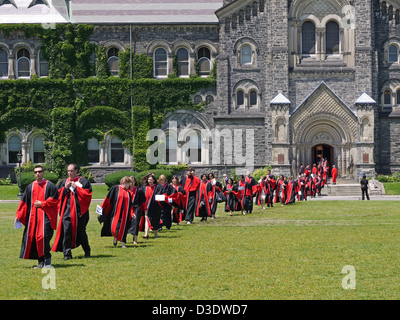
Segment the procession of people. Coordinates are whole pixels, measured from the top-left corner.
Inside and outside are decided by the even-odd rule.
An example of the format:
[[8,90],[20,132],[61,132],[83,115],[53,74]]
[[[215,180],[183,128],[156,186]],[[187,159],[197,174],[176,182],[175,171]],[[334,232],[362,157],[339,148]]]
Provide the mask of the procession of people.
[[[237,211],[243,215],[252,214],[254,205],[261,206],[263,210],[276,204],[283,206],[293,204],[297,201],[305,201],[310,197],[321,196],[321,190],[328,182],[330,174],[329,165],[325,158],[311,167],[301,164],[298,177],[281,175],[276,178],[269,169],[267,174],[256,181],[249,170],[236,181],[224,174],[222,183],[215,178],[213,173],[196,176],[195,168],[188,168],[187,173],[179,179],[175,174],[169,182],[165,175],[156,176],[151,171],[142,179],[140,187],[134,176],[126,176],[121,179],[119,184],[111,187],[101,205],[97,205],[97,218],[101,225],[100,236],[113,238],[112,244],[116,247],[120,241],[122,248],[126,248],[127,236],[131,234],[134,245],[138,244],[138,232],[144,232],[143,239],[148,239],[151,232],[155,239],[163,228],[170,229],[173,223],[178,225],[184,222],[189,225],[193,223],[195,217],[201,218],[200,222],[215,218],[218,204],[222,203],[225,212],[230,215]],[[39,165],[34,168],[36,180],[27,187],[18,207],[14,223],[25,226],[21,248],[20,258],[38,260],[38,265],[34,268],[43,268],[51,265],[51,251],[62,252],[65,260],[72,259],[72,249],[82,246],[85,258],[91,258],[91,249],[86,231],[89,218],[89,208],[92,198],[92,186],[88,180],[79,176],[77,164],[69,164],[67,168],[68,178],[60,182],[57,186],[45,179],[45,173],[43,167]],[[49,244],[55,230],[56,236],[52,246]]]

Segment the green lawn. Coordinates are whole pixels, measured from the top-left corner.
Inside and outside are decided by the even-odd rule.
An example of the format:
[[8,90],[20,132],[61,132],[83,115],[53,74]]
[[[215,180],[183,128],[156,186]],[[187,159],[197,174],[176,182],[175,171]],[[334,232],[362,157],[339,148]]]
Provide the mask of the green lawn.
[[392,183],[384,183],[384,185],[385,191],[387,195],[400,195],[400,183],[396,182]]
[[[23,229],[14,230],[13,221],[17,204],[0,204],[0,232],[1,236],[0,265],[2,272],[0,279],[0,299],[163,299],[239,300],[292,299],[326,299],[330,300],[399,299],[398,285],[400,281],[399,257],[400,245],[398,238],[400,231],[399,203],[386,201],[315,201],[298,203],[290,206],[268,208],[264,211],[257,207],[252,214],[244,216],[237,213],[230,217],[223,212],[221,204],[217,212],[217,219],[201,223],[197,217],[193,225],[173,226],[171,230],[162,231],[157,239],[144,240],[140,237],[138,246],[133,246],[130,235],[127,249],[113,247],[111,238],[100,238],[101,226],[94,215],[96,202],[91,204],[91,219],[88,226],[88,235],[92,250],[92,259],[83,259],[83,250],[79,248],[73,250],[74,260],[62,261],[62,253],[53,253],[53,263],[56,273],[56,289],[42,289],[42,279],[46,275],[33,268],[35,261],[18,259]],[[341,269],[348,265],[354,266],[356,273],[356,289],[343,290],[342,279],[346,276]]]

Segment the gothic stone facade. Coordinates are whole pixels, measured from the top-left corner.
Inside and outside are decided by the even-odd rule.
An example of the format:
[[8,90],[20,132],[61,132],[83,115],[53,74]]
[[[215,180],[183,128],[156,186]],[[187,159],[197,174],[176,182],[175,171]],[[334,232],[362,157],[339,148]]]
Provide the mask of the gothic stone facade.
[[[123,51],[130,47],[130,30],[132,30],[133,51],[153,56],[159,47],[167,52],[167,73],[172,73],[173,58],[181,47],[188,51],[188,73],[193,73],[202,48],[207,48],[206,56],[212,66],[215,62],[217,69],[217,88],[206,88],[192,97],[196,101],[209,101],[204,112],[185,111],[173,112],[166,116],[163,128],[169,134],[177,134],[177,142],[168,148],[177,154],[169,158],[170,163],[189,163],[206,171],[212,170],[220,173],[231,168],[245,169],[270,165],[275,173],[294,174],[301,163],[312,165],[319,156],[323,156],[338,167],[340,176],[353,179],[364,173],[370,176],[379,173],[388,173],[400,170],[400,2],[396,0],[288,0],[224,0],[217,12],[218,23],[131,24],[100,24],[96,25],[91,41]],[[31,60],[37,56],[38,44],[26,39],[2,39],[1,45],[8,48],[11,60],[15,57],[17,48],[25,45],[32,50]],[[182,135],[183,129],[192,129],[199,134],[199,139],[189,145],[200,152],[196,157],[188,155],[185,145],[188,136]],[[99,162],[92,168],[117,168],[107,157],[108,152],[103,144]],[[202,129],[216,131],[224,137],[218,143],[201,134]],[[131,166],[131,159],[128,154],[119,167]],[[3,165],[7,165],[6,143],[3,147]],[[236,158],[245,156],[253,161],[239,163]],[[10,78],[15,73],[10,66]],[[32,73],[36,72],[32,61]]]

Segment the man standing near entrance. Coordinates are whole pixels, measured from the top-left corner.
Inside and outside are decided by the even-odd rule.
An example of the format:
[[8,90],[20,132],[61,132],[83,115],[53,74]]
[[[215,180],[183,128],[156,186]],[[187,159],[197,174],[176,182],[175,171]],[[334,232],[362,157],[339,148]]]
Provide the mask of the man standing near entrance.
[[72,249],[82,245],[85,254],[85,258],[90,257],[90,248],[86,231],[86,226],[89,220],[89,208],[92,196],[92,190],[90,182],[85,178],[78,176],[78,169],[76,164],[70,164],[67,169],[69,177],[58,184],[59,200],[59,211],[60,217],[55,240],[51,251],[61,251],[64,255],[64,260],[68,260],[72,258]]
[[363,175],[363,177],[360,183],[361,185],[362,196],[362,200],[365,200],[365,195],[367,199],[367,200],[371,200],[369,199],[368,190],[368,180],[366,179],[366,175]]

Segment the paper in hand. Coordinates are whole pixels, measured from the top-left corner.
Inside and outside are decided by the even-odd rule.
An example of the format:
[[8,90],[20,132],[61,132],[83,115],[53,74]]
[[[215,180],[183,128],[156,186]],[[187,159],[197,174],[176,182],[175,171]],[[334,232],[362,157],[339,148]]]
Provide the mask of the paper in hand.
[[17,220],[16,220],[14,224],[16,230],[17,229],[24,227],[23,226],[21,222]]
[[158,201],[165,201],[165,195],[155,195],[155,200]]
[[101,206],[97,205],[96,209],[96,213],[100,215],[104,214],[103,213],[103,208]]

